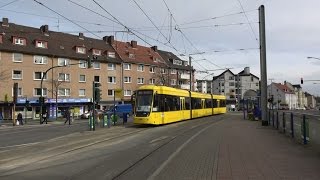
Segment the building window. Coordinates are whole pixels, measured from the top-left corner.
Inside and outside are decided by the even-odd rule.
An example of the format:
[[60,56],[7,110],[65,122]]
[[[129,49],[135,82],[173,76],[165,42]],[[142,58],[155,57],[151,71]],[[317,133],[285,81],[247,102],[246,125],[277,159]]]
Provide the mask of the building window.
[[46,56],[34,56],[34,63],[37,64],[47,64],[48,59],[47,58]]
[[84,89],[79,89],[79,96],[86,96],[86,90]]
[[224,83],[221,83],[221,86],[224,86]]
[[137,71],[143,72],[144,70],[144,65],[139,64],[137,68]]
[[0,43],[3,43],[3,35],[0,35]]
[[20,70],[13,70],[12,73],[12,79],[22,79],[22,71]]
[[58,92],[58,96],[70,96],[70,89],[68,88],[59,88]]
[[130,58],[134,59],[135,57],[136,56],[132,53],[129,53],[129,58]]
[[251,81],[253,82],[254,81],[254,77],[252,75],[251,77]]
[[43,79],[44,80],[48,79],[47,78],[47,76],[48,75],[44,74],[44,72],[34,72],[34,80],[41,80],[42,76],[44,76]]
[[59,74],[58,81],[70,81],[70,74],[60,73]]
[[235,85],[234,82],[229,82],[229,86],[234,86]]
[[100,62],[94,62],[93,65],[94,69],[100,69]]
[[111,58],[115,58],[115,52],[107,52],[107,56]]
[[131,77],[124,77],[124,83],[131,83]]
[[42,96],[47,96],[47,88],[43,88],[41,92],[41,88],[34,88],[34,96],[41,96],[42,93]]
[[131,96],[132,95],[132,91],[130,90],[124,90],[124,96]]
[[171,85],[176,85],[176,79],[171,79]]
[[171,74],[176,74],[177,72],[177,70],[175,69],[171,69]]
[[151,66],[149,70],[150,73],[155,73],[155,67],[153,66]]
[[166,74],[166,70],[163,68],[160,69],[161,74]]
[[86,48],[84,47],[76,47],[76,52],[80,54],[86,54]]
[[101,54],[101,50],[97,49],[92,49],[92,54],[95,55],[100,56]]
[[114,90],[108,89],[108,96],[114,96]]
[[180,60],[173,60],[173,64],[178,65],[182,65],[182,61]]
[[13,39],[13,43],[16,45],[26,45],[26,39],[24,38],[14,37]]
[[[22,88],[20,87],[18,87],[18,92],[17,93],[18,97],[21,97],[23,95]],[[12,87],[12,97],[14,93],[14,89]]]
[[116,82],[116,77],[112,76],[109,76],[108,79],[108,83],[112,83],[115,84]]
[[58,58],[58,66],[68,66],[69,65],[69,61],[71,60],[63,58]]
[[131,64],[125,63],[123,64],[124,70],[131,70]]
[[229,80],[234,80],[234,76],[229,76]]
[[35,44],[37,48],[47,48],[47,42],[45,41],[41,41],[37,40]]
[[87,61],[83,60],[80,60],[79,63],[79,68],[87,68]]
[[144,84],[144,78],[138,78],[137,83],[138,84]]
[[156,79],[153,78],[149,79],[149,84],[155,84],[155,80]]
[[[259,83],[256,83],[257,88],[259,85]],[[277,90],[278,90],[278,89],[277,88]]]
[[108,70],[115,70],[116,68],[116,64],[110,63],[108,63]]
[[86,76],[84,75],[80,75],[79,78],[79,82],[86,82]]
[[13,53],[13,62],[22,62],[23,60],[23,54],[19,53]]
[[100,83],[100,77],[98,76],[94,76],[94,82]]

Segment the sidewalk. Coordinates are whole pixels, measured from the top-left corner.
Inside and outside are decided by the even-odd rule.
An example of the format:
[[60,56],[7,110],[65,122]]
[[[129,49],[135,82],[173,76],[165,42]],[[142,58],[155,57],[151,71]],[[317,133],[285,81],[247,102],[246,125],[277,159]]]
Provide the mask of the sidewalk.
[[261,121],[253,121],[243,120],[242,114],[238,113],[229,113],[234,118],[228,119],[223,123],[221,125],[224,131],[219,146],[217,174],[216,175],[217,179],[299,179],[320,179],[320,174],[319,167],[320,161],[319,151],[308,145],[302,145],[285,135],[280,133],[271,127],[265,127],[261,125]]

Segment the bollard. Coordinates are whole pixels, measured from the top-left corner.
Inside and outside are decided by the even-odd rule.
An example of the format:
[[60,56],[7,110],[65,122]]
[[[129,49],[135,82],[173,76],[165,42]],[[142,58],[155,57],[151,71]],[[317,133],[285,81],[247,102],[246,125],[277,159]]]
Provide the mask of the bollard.
[[291,137],[294,138],[294,125],[293,118],[293,114],[291,111],[291,123],[290,121],[291,127]]
[[306,117],[304,113],[303,115],[303,143],[306,144],[307,144],[307,134],[306,121]]
[[91,132],[93,129],[93,120],[91,114],[89,117],[89,128]]
[[274,118],[275,120],[274,115],[274,109],[272,112],[272,125],[274,128]]
[[279,129],[279,114],[277,110],[277,114],[276,125],[276,129]]
[[107,125],[108,119],[108,115],[106,114],[104,114],[103,119],[103,127],[106,127]]
[[283,112],[283,132],[286,133],[286,123],[285,116],[285,112]]

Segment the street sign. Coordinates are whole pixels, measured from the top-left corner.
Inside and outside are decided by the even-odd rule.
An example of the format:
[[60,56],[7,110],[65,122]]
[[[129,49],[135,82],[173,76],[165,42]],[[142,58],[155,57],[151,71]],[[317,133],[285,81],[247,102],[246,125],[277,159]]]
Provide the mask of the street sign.
[[116,89],[114,90],[115,92],[115,97],[122,98],[123,96],[123,90],[121,89]]

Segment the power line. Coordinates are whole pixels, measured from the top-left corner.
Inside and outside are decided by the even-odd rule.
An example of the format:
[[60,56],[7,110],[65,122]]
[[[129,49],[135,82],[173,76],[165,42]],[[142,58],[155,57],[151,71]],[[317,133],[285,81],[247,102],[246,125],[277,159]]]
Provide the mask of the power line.
[[77,23],[74,22],[68,18],[64,16],[56,11],[52,9],[40,2],[36,0],[33,1],[44,7],[55,13],[71,22],[72,23],[80,27],[88,32],[93,35],[99,38],[99,39],[102,38],[97,35],[89,31],[89,30],[82,26]]
[[213,20],[226,17],[231,16],[242,14],[246,12],[258,11],[257,10],[259,9],[253,9],[255,10],[244,11],[244,10],[239,12],[228,14],[214,17],[202,19],[189,22],[186,22],[179,25],[183,25],[197,23],[205,21]]
[[258,42],[258,39],[254,31],[252,26],[249,22],[250,22],[246,13],[244,10],[244,9],[240,0],[236,0],[238,1],[245,16],[248,22],[250,27],[256,41]]
[[153,25],[155,28],[156,26],[156,28],[160,33],[168,42],[172,47],[174,50],[178,51],[172,44],[168,39],[161,31],[152,20],[141,7],[136,1],[137,0],[133,0],[134,2],[143,13],[149,20]]
[[211,53],[209,52],[215,53],[228,52],[235,51],[239,51],[254,50],[259,50],[259,48],[241,48],[239,49],[222,50],[217,50],[213,49],[205,51],[207,53]]
[[16,2],[20,0],[14,0],[4,5],[0,6],[0,8],[2,8]]

